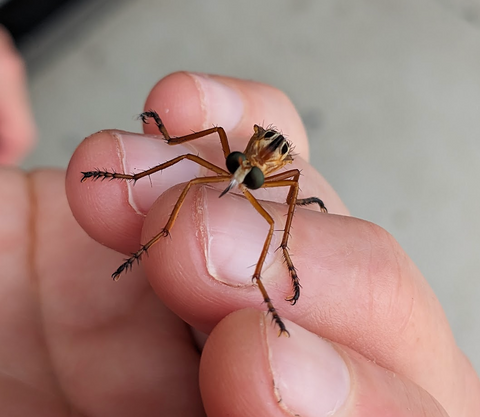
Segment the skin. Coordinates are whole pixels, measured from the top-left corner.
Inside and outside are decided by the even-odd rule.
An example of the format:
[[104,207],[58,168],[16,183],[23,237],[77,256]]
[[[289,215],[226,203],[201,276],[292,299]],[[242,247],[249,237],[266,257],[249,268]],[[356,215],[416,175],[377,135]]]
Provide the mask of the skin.
[[8,32],[0,25],[0,165],[14,165],[19,163],[33,147],[36,139],[36,129],[31,111],[27,90],[24,63],[18,52],[15,48],[12,40]]
[[[45,170],[27,173],[5,168],[1,170],[0,226],[2,275],[0,313],[0,404],[4,415],[71,416],[145,416],[155,415],[216,416],[243,416],[328,415],[356,417],[397,416],[478,416],[480,411],[480,383],[473,369],[456,345],[444,313],[424,278],[391,236],[376,225],[351,217],[335,192],[308,163],[308,144],[304,128],[292,104],[283,93],[267,85],[222,77],[175,73],[161,80],[152,91],[144,108],[158,110],[172,136],[218,124],[227,128],[232,149],[242,150],[252,131],[253,124],[263,120],[279,125],[296,147],[295,166],[302,168],[302,196],[318,195],[326,202],[330,215],[298,207],[289,246],[302,283],[302,296],[294,308],[282,300],[291,292],[290,279],[278,251],[271,250],[262,278],[292,337],[277,337],[277,330],[265,313],[259,292],[239,270],[238,257],[247,257],[246,266],[254,264],[248,247],[262,244],[265,234],[247,202],[230,193],[219,199],[217,188],[197,187],[188,195],[170,237],[152,247],[142,263],[114,284],[108,277],[125,257],[115,251],[129,253],[162,229],[181,189],[179,178],[192,164],[158,174],[162,180],[131,188],[122,181],[80,182],[82,171],[104,166],[121,172],[127,159],[135,171],[171,158],[172,149],[160,140],[136,136],[121,149],[118,139],[126,133],[104,130],[86,139],[74,153],[66,174],[60,171]],[[215,162],[223,163],[217,137],[190,145],[189,150]],[[284,216],[286,190],[279,189],[262,196],[272,201],[263,205],[280,224]],[[209,335],[201,356],[197,341],[186,323]],[[235,92],[229,107],[227,97],[217,109],[215,100],[226,85]],[[321,379],[324,388],[299,401],[300,396]],[[327,392],[342,400],[332,408]],[[204,233],[213,238],[212,245],[206,252]],[[145,125],[146,133],[155,134],[155,125]],[[227,263],[225,253],[234,254]]]

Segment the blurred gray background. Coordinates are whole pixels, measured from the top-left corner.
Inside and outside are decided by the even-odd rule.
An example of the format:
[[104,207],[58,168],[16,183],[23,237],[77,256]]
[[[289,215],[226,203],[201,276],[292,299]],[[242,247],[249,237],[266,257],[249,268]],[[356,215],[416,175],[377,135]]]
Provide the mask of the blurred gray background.
[[106,128],[140,131],[141,127],[133,116],[140,112],[149,89],[163,76],[180,69],[222,74],[266,82],[284,90],[296,105],[307,127],[312,148],[312,162],[336,189],[354,215],[379,224],[392,233],[420,268],[443,304],[459,344],[480,372],[480,186],[480,0],[323,0],[205,1],[101,0],[81,2],[64,13],[61,18],[24,43],[22,50],[27,60],[34,111],[40,132],[40,145],[24,164],[25,168],[49,166],[66,167],[70,156],[80,141],[92,132]]

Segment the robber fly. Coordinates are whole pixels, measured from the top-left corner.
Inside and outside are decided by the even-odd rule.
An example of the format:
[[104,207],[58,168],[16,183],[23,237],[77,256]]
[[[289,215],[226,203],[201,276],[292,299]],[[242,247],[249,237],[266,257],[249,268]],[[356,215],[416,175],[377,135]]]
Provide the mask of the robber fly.
[[163,170],[185,159],[192,161],[212,171],[215,175],[192,179],[186,185],[176,203],[164,228],[150,240],[141,246],[139,250],[126,259],[111,276],[116,281],[123,272],[132,268],[133,263],[140,261],[143,254],[160,239],[169,235],[188,192],[193,185],[228,182],[228,187],[220,194],[220,198],[236,187],[240,190],[256,210],[269,223],[269,229],[252,278],[261,292],[268,309],[279,328],[279,334],[290,335],[277,312],[261,280],[261,273],[274,231],[274,220],[249,190],[278,187],[290,187],[286,200],[288,210],[281,245],[285,262],[292,280],[293,294],[286,299],[293,305],[299,300],[301,286],[287,246],[296,205],[318,204],[320,211],[327,212],[324,202],[316,197],[298,199],[300,170],[294,169],[272,175],[271,174],[293,161],[292,146],[281,133],[274,129],[253,125],[254,132],[243,152],[231,151],[225,131],[222,127],[215,127],[179,137],[171,137],[158,114],[154,111],[146,111],[138,117],[146,124],[152,118],[168,145],[175,145],[190,141],[216,133],[219,137],[226,162],[226,170],[196,155],[190,154],[181,155],[150,169],[134,174],[127,174],[97,170],[83,172],[82,182],[88,179],[115,179],[136,181],[142,178]]

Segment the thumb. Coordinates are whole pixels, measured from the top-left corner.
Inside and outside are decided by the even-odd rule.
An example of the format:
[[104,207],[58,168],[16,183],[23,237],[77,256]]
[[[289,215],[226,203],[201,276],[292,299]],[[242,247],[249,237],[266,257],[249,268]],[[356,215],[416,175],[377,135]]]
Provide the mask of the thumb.
[[213,331],[204,348],[200,369],[200,386],[206,411],[209,416],[243,416],[248,415],[285,416],[285,411],[293,415],[309,416],[378,417],[387,415],[402,416],[421,415],[427,417],[446,417],[446,412],[430,394],[406,378],[379,366],[349,348],[329,342],[291,322],[287,322],[291,337],[277,337],[278,332],[270,322],[270,318],[255,310],[240,310],[226,317]]

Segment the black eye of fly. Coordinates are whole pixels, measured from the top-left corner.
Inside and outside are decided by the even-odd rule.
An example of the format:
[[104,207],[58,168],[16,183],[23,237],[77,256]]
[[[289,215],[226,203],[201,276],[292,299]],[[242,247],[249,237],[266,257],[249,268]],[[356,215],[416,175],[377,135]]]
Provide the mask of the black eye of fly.
[[281,150],[281,152],[282,154],[286,154],[288,152],[289,148],[288,144],[286,143],[285,142]]
[[270,131],[266,131],[264,135],[265,138],[270,138],[276,134],[276,132],[271,130]]
[[226,159],[226,166],[228,170],[233,175],[240,165],[240,161],[242,161],[246,160],[246,156],[243,153],[236,151],[229,154]]
[[248,187],[246,188],[253,189],[257,189],[261,187],[264,183],[264,175],[260,168],[253,166],[251,170],[246,176],[243,182],[243,184]]

